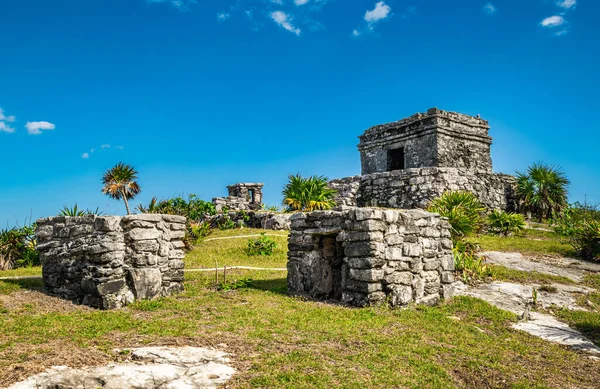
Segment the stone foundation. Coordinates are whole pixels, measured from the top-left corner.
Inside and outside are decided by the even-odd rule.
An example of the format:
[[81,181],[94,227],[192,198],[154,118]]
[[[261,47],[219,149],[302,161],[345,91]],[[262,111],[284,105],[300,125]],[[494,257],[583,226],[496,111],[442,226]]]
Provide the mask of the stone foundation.
[[182,240],[185,235],[185,217],[168,215],[145,214],[122,217],[98,217],[93,215],[81,217],[53,217],[38,220],[36,232],[45,287],[48,293],[82,304],[102,309],[119,308],[138,299],[150,299],[160,296],[166,296],[183,290],[184,244]]
[[440,196],[447,191],[468,191],[474,193],[488,209],[515,210],[514,192],[516,180],[513,176],[501,174],[471,171],[466,169],[430,167],[400,170],[389,172],[371,174],[344,178],[331,181],[328,185],[339,192],[336,201],[338,205],[366,207],[371,206],[407,209],[418,208],[426,209],[430,201]]
[[319,211],[305,214],[301,213],[293,215],[289,242],[288,265],[288,290],[295,295],[305,295],[318,299],[332,300],[358,306],[376,305],[388,302],[391,306],[405,306],[413,302],[433,305],[453,295],[454,265],[449,223],[438,215],[420,210],[402,210],[344,207],[339,211]]

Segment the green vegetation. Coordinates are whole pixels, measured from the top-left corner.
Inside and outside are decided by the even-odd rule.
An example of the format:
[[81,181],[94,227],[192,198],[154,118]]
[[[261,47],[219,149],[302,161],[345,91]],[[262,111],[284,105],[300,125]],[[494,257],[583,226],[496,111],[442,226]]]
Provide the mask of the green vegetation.
[[[220,230],[215,230],[208,239],[198,242],[193,250],[186,255],[186,268],[214,268],[217,262],[219,267],[226,266],[248,266],[270,268],[285,268],[287,263],[287,240],[288,236],[287,232],[279,231],[271,231],[259,229],[245,228],[244,229]],[[252,255],[249,256],[247,250],[247,242],[250,237],[256,238],[260,236],[264,233],[278,245],[270,256]]]
[[8,270],[17,267],[30,267],[39,265],[39,256],[35,248],[36,244],[34,233],[35,231],[35,224],[1,230],[0,231],[0,270]]
[[560,237],[555,232],[526,229],[523,236],[510,236],[506,237],[502,236],[484,235],[469,237],[468,240],[479,245],[482,251],[518,252],[526,255],[537,256],[535,255],[556,256],[575,256],[577,252],[567,243],[561,242]]
[[136,180],[138,177],[138,173],[132,166],[123,164],[121,161],[117,165],[105,172],[102,179],[103,185],[102,192],[112,198],[118,200],[123,199],[128,215],[131,214],[128,200],[132,199],[142,191]]
[[168,199],[159,200],[157,197],[153,197],[148,205],[139,204],[136,209],[143,213],[155,213],[176,215],[185,216],[188,220],[196,222],[204,220],[207,216],[211,216],[217,213],[214,205],[210,202],[204,201],[200,199],[194,194],[189,194],[187,200],[181,197],[176,197]]
[[521,235],[526,227],[525,219],[523,215],[516,213],[511,213],[500,210],[494,210],[487,215],[487,227],[488,233],[496,234],[505,236],[512,235]]
[[565,284],[575,284],[574,281],[566,277],[552,275],[536,272],[530,272],[506,268],[505,266],[493,265],[491,272],[491,277],[495,280],[512,282],[526,284],[534,283],[538,284],[547,285],[554,283]]
[[[186,292],[177,296],[151,301],[139,301],[124,309],[113,311],[97,311],[70,305],[59,300],[52,306],[44,302],[48,297],[44,296],[6,305],[0,312],[0,387],[9,384],[12,371],[21,371],[35,360],[36,368],[52,366],[61,360],[61,349],[79,355],[82,361],[99,352],[109,361],[120,357],[110,351],[117,347],[155,344],[228,345],[219,347],[235,354],[233,359],[239,372],[230,383],[231,387],[305,388],[365,388],[453,388],[468,387],[487,388],[594,387],[600,378],[597,364],[563,347],[546,342],[510,328],[516,317],[477,299],[461,297],[438,307],[414,307],[404,310],[381,308],[354,309],[287,296],[285,273],[232,271],[232,279],[243,280],[236,289],[217,291],[212,274],[186,274]],[[0,286],[0,293],[13,293],[38,287],[35,283],[13,282],[9,291]],[[38,358],[40,350],[46,350],[43,358]],[[237,245],[243,249],[243,239]]]
[[517,172],[517,184],[516,195],[521,211],[536,217],[541,221],[545,219],[550,219],[553,215],[561,212],[567,205],[567,189],[569,182],[564,173],[558,168],[539,162],[530,166],[525,173]]
[[255,239],[249,239],[247,245],[247,252],[249,256],[254,256],[258,255],[263,256],[270,256],[277,247],[277,242],[265,235],[263,232],[260,237]]
[[323,176],[313,176],[306,178],[302,177],[299,173],[295,175],[289,175],[289,181],[285,186],[282,193],[284,198],[283,204],[288,207],[288,211],[311,211],[332,209],[335,205],[334,198],[337,192],[327,186],[328,179]]
[[582,257],[591,260],[600,260],[600,210],[592,206],[575,203],[563,212],[553,221],[555,230],[557,233],[566,238],[569,243]]
[[73,207],[69,207],[66,205],[59,211],[58,216],[74,217],[78,217],[90,215],[95,215],[100,216],[104,213],[100,211],[98,207],[94,210],[88,209],[80,209],[76,203]]
[[485,208],[473,193],[469,192],[453,191],[448,191],[438,198],[434,199],[428,207],[428,211],[437,213],[444,217],[448,218],[451,225],[451,233],[453,241],[461,240],[465,237],[477,232],[481,227],[482,222],[481,216]]

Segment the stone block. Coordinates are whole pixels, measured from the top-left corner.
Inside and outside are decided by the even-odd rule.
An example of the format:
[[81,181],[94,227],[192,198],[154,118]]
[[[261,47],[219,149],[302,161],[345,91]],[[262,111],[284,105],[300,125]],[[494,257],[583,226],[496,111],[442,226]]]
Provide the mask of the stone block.
[[129,276],[132,287],[133,295],[134,293],[136,299],[141,299],[148,300],[159,296],[162,285],[162,274],[159,268],[143,268],[141,269],[129,269]]
[[163,233],[158,230],[154,229],[142,228],[135,228],[127,231],[127,236],[132,240],[154,240],[158,239],[162,237]]

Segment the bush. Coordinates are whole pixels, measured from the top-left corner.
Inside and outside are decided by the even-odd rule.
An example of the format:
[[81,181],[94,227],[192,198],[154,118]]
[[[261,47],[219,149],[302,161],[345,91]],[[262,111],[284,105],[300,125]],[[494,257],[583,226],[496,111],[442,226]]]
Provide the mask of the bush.
[[555,231],[559,234],[565,237],[577,252],[586,259],[595,260],[600,260],[600,211],[595,207],[575,203],[566,210],[558,217],[553,222]]
[[101,211],[100,211],[98,206],[95,210],[89,209],[80,209],[76,203],[73,207],[69,207],[66,205],[59,211],[58,216],[77,217],[92,215],[101,216],[105,214]]
[[185,216],[190,221],[199,221],[204,219],[217,213],[214,204],[200,199],[195,194],[190,194],[187,200],[181,197],[175,197],[170,199],[160,200],[154,196],[146,207],[141,204],[136,208],[143,213],[150,213],[167,214]]
[[336,204],[334,199],[337,194],[336,190],[332,189],[327,186],[328,179],[323,176],[313,176],[305,178],[298,174],[289,176],[289,182],[285,186],[282,193],[284,198],[283,204],[288,207],[287,211],[303,211],[326,210],[333,208]]
[[485,257],[479,257],[475,254],[479,247],[471,243],[464,240],[460,240],[454,243],[453,253],[455,265],[455,271],[461,274],[463,282],[468,283],[473,283],[474,281],[493,276],[492,275],[492,268],[485,263]]
[[516,213],[510,213],[500,210],[495,210],[488,214],[487,221],[488,232],[505,236],[512,235],[510,234],[517,235],[522,234],[525,228],[525,219],[523,215]]
[[268,256],[272,255],[275,248],[277,248],[277,243],[263,233],[262,233],[260,237],[256,239],[249,239],[247,249],[248,255],[253,256],[253,255]]
[[36,250],[35,231],[35,224],[18,228],[6,229],[0,231],[0,270],[8,270],[17,267],[29,267],[39,265],[39,256]]
[[553,214],[561,212],[567,205],[567,188],[570,182],[560,168],[551,166],[543,163],[535,163],[528,168],[526,173],[517,172],[517,187],[515,193],[517,199],[519,203],[520,211],[537,217],[540,222],[544,219],[550,219]]
[[451,228],[451,233],[453,241],[459,240],[478,231],[481,227],[482,223],[482,219],[481,215],[485,211],[484,207],[474,194],[470,192],[452,191],[447,191],[442,196],[433,200],[429,206],[428,211],[440,214],[442,216],[448,218]]

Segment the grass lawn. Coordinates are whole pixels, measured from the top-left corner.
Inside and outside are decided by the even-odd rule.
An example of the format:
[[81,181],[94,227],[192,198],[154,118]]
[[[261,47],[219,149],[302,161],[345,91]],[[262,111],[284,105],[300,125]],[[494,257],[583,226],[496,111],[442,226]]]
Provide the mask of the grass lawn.
[[[516,319],[513,314],[499,310],[480,300],[462,297],[437,307],[414,307],[404,310],[381,308],[356,309],[287,296],[286,272],[234,270],[228,273],[228,280],[253,278],[251,287],[225,292],[214,289],[214,274],[186,273],[186,291],[179,295],[152,301],[142,301],[116,311],[98,311],[39,293],[41,280],[0,281],[0,386],[4,386],[54,365],[77,366],[103,364],[122,358],[111,351],[115,348],[148,345],[188,345],[217,347],[234,354],[232,360],[239,372],[227,387],[237,388],[596,388],[600,378],[600,363],[561,346],[546,342],[510,328]],[[285,267],[286,238],[274,237],[281,246],[273,257],[249,257],[243,252],[248,238],[205,241],[186,257],[186,267],[213,267],[215,259],[222,264]],[[588,325],[592,330],[600,326],[595,317],[570,318],[567,311],[563,318]],[[216,231],[210,238],[252,233],[257,230]],[[594,278],[589,283],[600,282]]]
[[553,232],[527,229],[524,236],[511,236],[507,237],[490,235],[481,235],[468,239],[480,246],[482,251],[520,252],[525,255],[534,255],[565,256],[572,257],[576,255],[572,246],[567,243],[562,242],[559,236]]
[[[215,261],[219,267],[239,265],[268,268],[285,268],[287,263],[287,243],[288,231],[270,231],[257,229],[245,228],[244,229],[224,230],[216,230],[203,241],[199,242],[194,250],[186,255],[186,268],[215,268]],[[257,237],[248,238],[243,236],[254,235],[259,235],[263,232],[269,234],[269,238],[275,241],[278,245],[272,256],[249,256],[246,251],[247,244],[249,239],[256,239]]]

